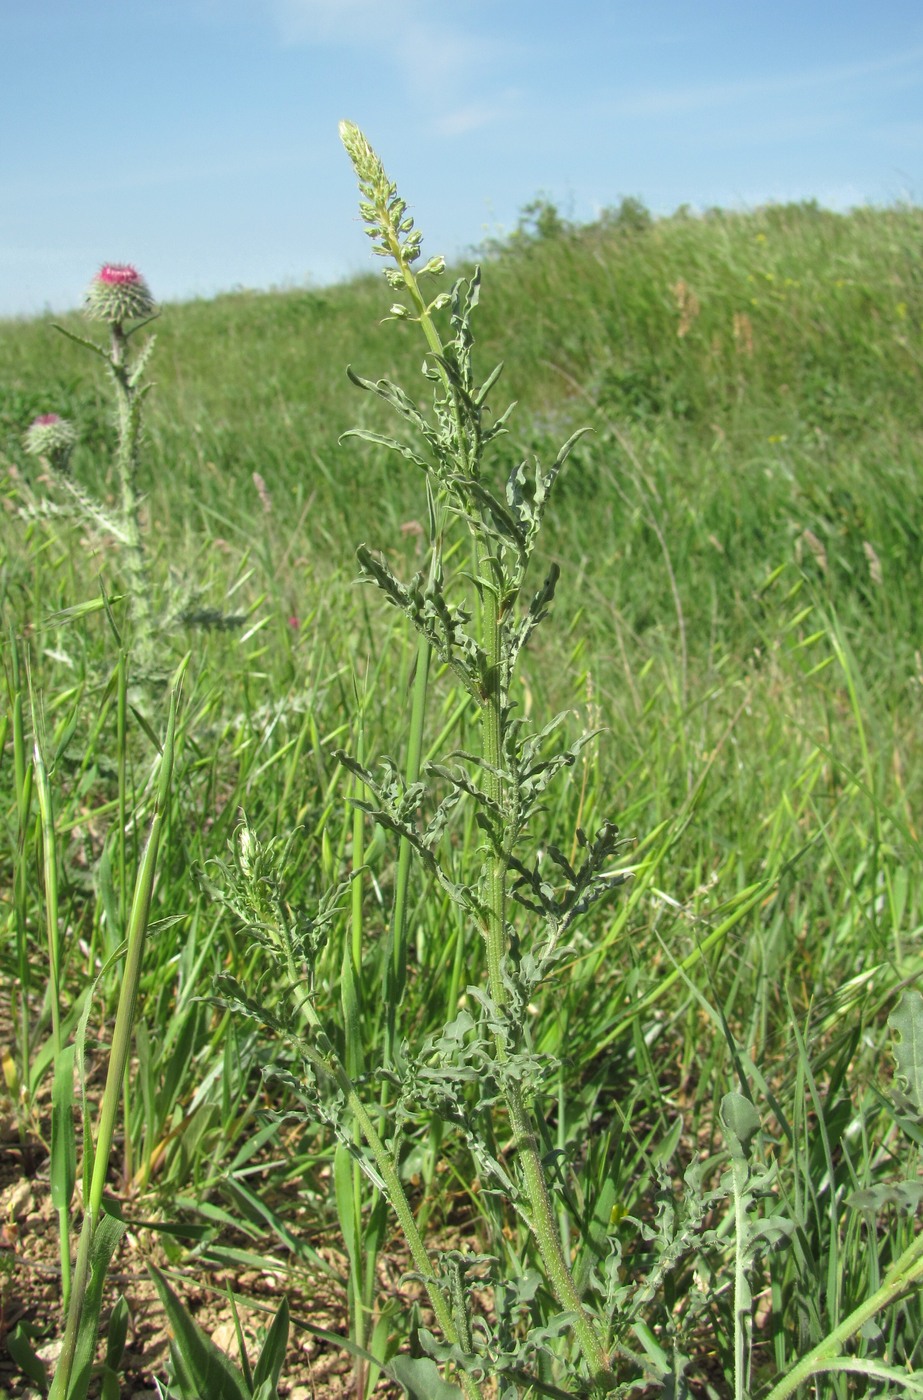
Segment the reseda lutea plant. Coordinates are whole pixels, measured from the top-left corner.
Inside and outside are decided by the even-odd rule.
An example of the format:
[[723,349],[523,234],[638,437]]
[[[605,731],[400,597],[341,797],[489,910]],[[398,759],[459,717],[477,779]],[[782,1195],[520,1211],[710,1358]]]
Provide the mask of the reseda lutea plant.
[[[389,1035],[381,1103],[365,1103],[311,994],[311,967],[331,923],[337,892],[312,915],[289,916],[283,897],[266,898],[276,885],[271,852],[246,828],[237,857],[237,908],[249,906],[249,926],[283,964],[296,1020],[269,1012],[227,978],[221,986],[226,1001],[278,1030],[301,1057],[306,1074],[296,1090],[347,1146],[395,1212],[442,1338],[419,1329],[419,1342],[435,1360],[455,1371],[465,1396],[478,1396],[489,1373],[502,1377],[503,1394],[513,1396],[535,1368],[582,1393],[603,1393],[615,1388],[606,1327],[576,1280],[560,1234],[558,1182],[543,1160],[534,1114],[550,1064],[533,1052],[525,1023],[538,989],[557,967],[574,921],[622,878],[609,870],[618,845],[618,829],[606,822],[592,838],[578,830],[576,865],[542,836],[544,855],[533,853],[546,790],[575,760],[590,734],[567,747],[559,741],[564,715],[536,730],[516,713],[512,684],[520,655],[552,604],[559,570],[553,564],[534,593],[525,593],[527,572],[553,485],[576,438],[566,443],[550,467],[518,465],[498,494],[485,469],[491,445],[505,431],[509,411],[492,418],[487,401],[500,376],[499,366],[480,384],[474,372],[472,319],[480,293],[480,273],[427,301],[421,278],[444,271],[441,257],[416,270],[422,241],[399,193],[359,129],[343,122],[340,134],[360,182],[361,214],[376,254],[389,260],[387,281],[402,296],[391,315],[418,324],[428,349],[423,373],[433,392],[433,415],[427,416],[408,392],[388,380],[369,381],[349,370],[353,383],[383,400],[413,432],[411,442],[356,428],[353,435],[398,454],[422,473],[430,523],[428,568],[405,583],[365,544],[357,550],[361,574],[398,607],[418,634],[420,650],[407,771],[386,757],[373,769],[341,750],[336,756],[370,794],[355,804],[395,837],[459,908],[473,951],[482,939],[487,983],[468,987],[467,1008],[413,1057],[399,1035]],[[399,1171],[402,1127],[435,1114],[461,1133],[484,1187],[504,1203],[491,1212],[497,1236],[492,1257],[429,1251],[422,1238]],[[426,659],[430,651],[452,672],[478,716],[479,753],[459,751],[417,768],[426,697]],[[498,1319],[503,1299],[513,1300],[522,1264],[510,1258],[503,1236],[504,1212],[512,1208],[528,1226],[554,1315],[529,1331]],[[393,951],[385,988],[393,1026],[398,1014],[406,948],[400,888],[390,931]],[[465,868],[450,835],[462,805],[473,804],[482,842],[475,868]],[[488,1267],[494,1270],[496,1318],[472,1317],[471,1275]],[[444,554],[451,535],[461,530],[469,539],[471,563],[461,581],[445,577]],[[436,320],[447,310],[450,336],[443,341]],[[496,1145],[504,1133],[513,1140],[507,1152]]]
[[[565,1255],[531,1113],[531,1100],[546,1069],[531,1052],[524,1033],[527,1007],[558,959],[572,922],[613,885],[606,868],[617,846],[618,831],[605,823],[592,841],[577,833],[584,857],[576,871],[557,847],[547,847],[553,874],[519,855],[550,780],[573,763],[588,734],[572,746],[549,752],[549,741],[565,717],[558,716],[537,733],[513,713],[512,681],[520,653],[552,602],[559,572],[554,564],[524,610],[517,608],[552,486],[577,436],[567,441],[549,470],[520,464],[509,477],[503,499],[492,492],[483,472],[488,447],[506,429],[507,411],[491,422],[487,400],[501,373],[499,366],[479,385],[474,376],[472,318],[480,292],[480,272],[427,304],[419,276],[443,273],[442,259],[432,259],[416,274],[422,244],[405,204],[360,130],[343,122],[340,135],[360,182],[361,213],[376,253],[394,261],[386,279],[411,299],[392,308],[392,315],[420,323],[431,354],[423,373],[435,384],[435,423],[425,417],[406,393],[386,380],[373,383],[353,375],[354,383],[384,399],[417,432],[419,448],[358,429],[356,434],[391,448],[423,470],[437,525],[432,531],[430,572],[405,585],[364,546],[357,551],[362,575],[377,585],[456,675],[479,709],[480,754],[453,754],[454,766],[429,764],[429,778],[441,780],[448,790],[425,827],[416,819],[426,795],[422,786],[401,784],[392,765],[383,764],[384,780],[341,753],[341,761],[361,778],[375,799],[364,809],[413,847],[430,873],[461,909],[466,926],[480,933],[486,948],[487,987],[469,989],[481,1013],[477,1025],[467,1011],[447,1058],[441,1109],[451,1122],[466,1117],[450,1072],[477,1066],[476,1080],[498,1085],[509,1117],[519,1167],[515,1180],[482,1143],[475,1146],[479,1165],[526,1218],[537,1243],[549,1286],[570,1319],[592,1380],[605,1386],[612,1376],[605,1339],[584,1305]],[[453,807],[464,798],[475,803],[485,862],[476,877],[453,868],[447,843],[440,844]],[[472,545],[472,598],[454,604],[447,594],[441,561],[442,523],[458,521],[466,528]],[[452,339],[442,344],[433,314],[449,307]],[[511,899],[534,916],[521,930],[510,923]]]

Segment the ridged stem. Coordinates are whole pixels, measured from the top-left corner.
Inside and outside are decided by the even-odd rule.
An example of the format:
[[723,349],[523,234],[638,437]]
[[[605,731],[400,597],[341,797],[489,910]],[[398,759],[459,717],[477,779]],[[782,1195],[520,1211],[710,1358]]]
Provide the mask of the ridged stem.
[[120,493],[120,519],[124,543],[123,559],[134,631],[135,648],[142,675],[149,677],[154,661],[154,624],[149,579],[140,520],[141,497],[137,488],[137,474],[142,392],[131,381],[127,365],[127,338],[121,326],[117,324],[111,327],[111,349],[109,363],[117,401],[118,443],[116,459]]
[[[408,939],[407,926],[409,879],[412,856],[412,844],[403,836],[399,844],[392,912],[389,955],[385,965],[386,1045],[386,1062],[393,1065],[397,1038],[397,1011],[403,996],[406,980]],[[407,754],[405,766],[405,777],[408,787],[418,781],[420,771],[428,697],[428,685],[431,647],[425,637],[420,636],[417,645]]]
[[812,1377],[834,1367],[847,1341],[859,1333],[860,1329],[878,1313],[923,1279],[923,1235],[919,1235],[910,1245],[887,1272],[879,1288],[835,1328],[833,1332],[799,1360],[789,1373],[770,1392],[765,1400],[786,1400]]
[[[450,1345],[458,1344],[459,1336],[450,1307],[443,1294],[415,1219],[396,1165],[382,1139],[373,1119],[328,1037],[310,1000],[304,999],[298,1008],[313,1033],[314,1044],[300,1040],[300,1048],[308,1062],[332,1077],[343,1096],[348,1110],[370,1149],[387,1200],[394,1212],[409,1249],[415,1268],[424,1284],[437,1325]],[[476,1381],[464,1371],[459,1371],[459,1379],[468,1400],[483,1400],[483,1393]],[[294,960],[288,952],[290,976],[296,972]]]
[[[614,1388],[615,1380],[603,1341],[584,1306],[565,1257],[561,1237],[547,1185],[535,1132],[519,1085],[505,1077],[504,1095],[530,1209],[530,1221],[550,1284],[561,1307],[573,1314],[573,1328],[596,1384]],[[501,810],[503,806],[502,660],[501,627],[496,594],[488,587],[483,587],[482,642],[487,662],[487,691],[482,719],[482,749],[489,797]],[[488,868],[488,923],[486,941],[489,988],[493,1003],[501,1013],[509,1001],[501,967],[507,950],[506,919],[508,855],[505,851],[491,852]],[[499,1032],[494,1041],[497,1060],[501,1065],[507,1060],[507,1046]],[[486,577],[486,549],[479,545],[480,575]]]

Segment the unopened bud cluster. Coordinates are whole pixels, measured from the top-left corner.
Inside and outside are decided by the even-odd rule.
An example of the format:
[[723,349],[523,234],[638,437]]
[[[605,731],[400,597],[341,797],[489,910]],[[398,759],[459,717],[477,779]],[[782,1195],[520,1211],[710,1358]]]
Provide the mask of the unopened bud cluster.
[[129,264],[104,264],[87,289],[84,307],[86,313],[91,319],[104,322],[112,326],[121,325],[125,322],[145,319],[155,312],[155,303],[147,283],[135,267]]
[[[419,258],[422,236],[414,227],[414,221],[407,211],[407,205],[398,193],[396,184],[389,179],[380,160],[359,128],[346,120],[339,123],[340,137],[357,175],[362,196],[359,208],[368,235],[376,245],[373,251],[376,255],[395,258],[400,267],[408,267]],[[403,279],[399,271],[392,278],[386,273],[393,286],[400,286]]]

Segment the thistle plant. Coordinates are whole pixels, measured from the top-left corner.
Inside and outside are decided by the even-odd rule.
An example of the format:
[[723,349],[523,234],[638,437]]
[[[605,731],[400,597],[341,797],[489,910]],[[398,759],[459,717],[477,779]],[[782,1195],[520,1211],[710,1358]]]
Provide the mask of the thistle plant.
[[164,679],[160,638],[177,623],[231,629],[245,620],[240,616],[197,607],[199,590],[171,573],[170,586],[159,602],[147,552],[143,516],[145,496],[141,482],[144,402],[154,385],[143,378],[156,344],[153,335],[134,354],[131,339],[160,313],[144,278],[131,264],[104,263],[86,291],[83,310],[87,318],[108,328],[108,344],[100,344],[57,325],[57,331],[98,356],[105,364],[115,401],[117,501],[106,504],[86,489],[72,473],[71,457],[80,437],[75,425],[53,412],[37,416],[23,435],[24,451],[48,466],[50,478],[67,504],[32,503],[32,513],[73,517],[105,532],[117,545],[131,629],[135,700],[147,708]]
[[123,567],[138,677],[142,685],[149,684],[156,670],[156,622],[141,520],[143,498],[139,478],[143,402],[153,385],[142,380],[156,341],[150,336],[136,356],[131,354],[130,339],[156,316],[157,308],[146,281],[131,264],[104,264],[89,286],[84,301],[85,316],[108,327],[109,341],[105,346],[57,325],[59,332],[97,355],[105,363],[115,398],[117,439],[115,462],[118,481],[118,498],[115,506],[105,505],[85,489],[70,473],[70,455],[78,439],[75,427],[52,412],[36,418],[23,436],[25,452],[46,462],[59,489],[68,499],[68,512],[107,533],[118,545]]
[[[570,1319],[591,1376],[603,1385],[612,1377],[605,1340],[586,1309],[565,1256],[529,1102],[542,1071],[529,1050],[524,1033],[525,1010],[561,954],[573,920],[613,886],[606,868],[617,848],[618,828],[606,822],[592,840],[578,832],[583,859],[576,870],[556,846],[548,849],[553,875],[518,853],[540,814],[543,794],[554,777],[573,763],[588,734],[571,746],[548,750],[565,717],[558,716],[536,734],[515,713],[512,682],[520,653],[551,606],[559,573],[554,564],[523,610],[518,608],[552,486],[579,434],[566,443],[549,469],[519,465],[508,478],[503,498],[493,492],[484,473],[488,447],[505,429],[511,408],[491,421],[487,399],[501,375],[499,366],[479,385],[474,373],[472,317],[480,294],[480,272],[427,302],[420,278],[443,273],[444,259],[431,259],[416,273],[422,242],[403,201],[359,129],[343,122],[340,133],[360,183],[362,216],[376,253],[393,261],[385,276],[391,286],[408,294],[410,303],[392,306],[392,315],[420,323],[431,355],[424,372],[435,384],[435,422],[426,418],[398,385],[351,376],[358,386],[379,396],[417,432],[419,447],[358,430],[358,435],[392,449],[422,470],[440,516],[462,523],[471,540],[473,597],[459,604],[450,601],[438,550],[434,547],[429,577],[402,584],[382,559],[363,546],[357,551],[362,576],[377,585],[458,679],[478,709],[481,752],[456,754],[454,766],[430,765],[429,777],[442,780],[449,790],[425,828],[415,818],[425,796],[421,787],[395,782],[394,766],[384,764],[384,780],[341,753],[341,761],[361,777],[375,800],[364,809],[417,851],[425,867],[460,907],[468,926],[479,933],[486,951],[487,987],[474,990],[480,1004],[484,1046],[507,1110],[520,1169],[518,1182],[503,1181],[534,1235],[550,1287]],[[484,841],[484,864],[475,882],[459,877],[437,850],[453,806],[464,797],[474,802]],[[513,928],[511,901],[536,917],[523,935]],[[435,325],[435,313],[450,309],[451,340],[444,344]]]

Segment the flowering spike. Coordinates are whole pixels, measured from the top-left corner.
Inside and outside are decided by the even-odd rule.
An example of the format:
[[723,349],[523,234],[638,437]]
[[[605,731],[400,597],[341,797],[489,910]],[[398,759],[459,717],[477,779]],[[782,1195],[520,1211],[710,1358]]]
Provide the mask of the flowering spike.
[[135,267],[129,264],[103,264],[87,291],[84,308],[87,315],[92,319],[119,326],[128,321],[141,320],[150,316],[155,311],[155,303],[147,283]]
[[[408,213],[406,203],[399,195],[396,184],[389,179],[380,160],[360,129],[350,122],[342,120],[339,125],[340,136],[358,179],[361,193],[360,212],[368,234],[378,245],[374,251],[381,256],[391,256],[399,268],[408,276],[411,265],[419,258],[422,236],[415,228],[412,216]],[[432,259],[426,270],[433,272],[441,271],[437,259]]]

